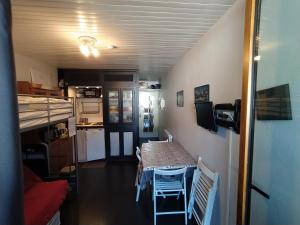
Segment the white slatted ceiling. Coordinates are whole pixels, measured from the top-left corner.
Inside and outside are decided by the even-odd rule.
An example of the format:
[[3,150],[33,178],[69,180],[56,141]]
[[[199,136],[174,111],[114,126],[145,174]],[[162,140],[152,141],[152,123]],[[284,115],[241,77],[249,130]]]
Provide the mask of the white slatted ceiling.
[[[181,56],[204,34],[208,31],[233,3],[236,0],[187,0],[183,1],[175,0],[13,0],[13,30],[14,46],[17,51],[29,56],[35,57],[61,68],[73,68],[138,69],[142,78],[155,79],[165,75]],[[117,45],[117,49],[106,49],[99,46],[102,55],[98,58],[86,58],[80,53],[78,39],[79,35],[91,35],[107,43]]]

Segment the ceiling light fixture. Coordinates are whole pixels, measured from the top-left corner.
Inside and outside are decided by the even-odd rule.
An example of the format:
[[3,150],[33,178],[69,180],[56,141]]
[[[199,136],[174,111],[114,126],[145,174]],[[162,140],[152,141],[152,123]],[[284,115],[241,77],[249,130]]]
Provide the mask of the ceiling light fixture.
[[[93,57],[97,57],[100,55],[100,51],[99,50],[96,46],[100,44],[101,45],[103,45],[103,42],[93,37],[89,36],[80,36],[79,39],[80,45],[79,47],[81,52],[84,56],[88,57],[91,55],[95,56]],[[108,44],[109,45],[104,45],[107,49],[111,49],[118,48],[114,45]]]
[[99,50],[95,47],[96,43],[97,43],[97,39],[93,37],[89,36],[80,36],[79,38],[80,46],[80,48],[79,46],[81,52],[84,56],[89,57],[91,55],[95,56],[93,57],[98,57],[100,54]]

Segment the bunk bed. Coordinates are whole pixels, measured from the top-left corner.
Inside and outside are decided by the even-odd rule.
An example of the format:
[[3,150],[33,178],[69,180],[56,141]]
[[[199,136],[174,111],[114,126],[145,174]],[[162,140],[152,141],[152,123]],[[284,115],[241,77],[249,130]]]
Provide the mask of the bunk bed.
[[[60,123],[64,123],[68,122],[68,119],[75,116],[74,102],[74,98],[31,95],[25,95],[19,94],[18,97],[19,121],[19,127],[20,133],[23,133],[40,129],[44,129],[47,134],[46,140],[48,160],[51,152],[51,147],[54,143],[50,141],[50,133],[51,127]],[[25,219],[38,218],[42,216],[39,210],[31,212],[30,209],[35,208],[44,207],[43,212],[47,212],[51,214],[51,218],[47,224],[60,224],[59,213],[59,208],[63,198],[57,194],[57,198],[60,198],[59,204],[55,205],[55,211],[53,207],[48,209],[45,202],[41,201],[41,206],[35,205],[40,203],[37,201],[33,206],[31,201],[26,201],[25,204]],[[69,177],[66,176],[62,177],[52,177],[50,173],[49,175],[50,180],[55,180],[58,178],[62,178],[73,181],[76,190],[78,193],[78,161],[76,145],[76,139],[73,137],[67,137],[71,139],[72,157],[73,165],[69,165],[70,170]],[[47,184],[46,186],[50,188],[49,193],[52,190],[51,183],[55,184],[56,181],[51,182],[46,182],[41,184]],[[26,196],[31,199],[29,192],[32,196],[32,191],[28,192],[25,192],[25,200]],[[74,174],[70,172],[74,170]],[[38,195],[38,191],[34,194]],[[27,225],[31,225],[30,221]],[[55,191],[54,187],[52,191]],[[27,213],[29,209],[30,213]],[[42,198],[43,196],[38,197]],[[49,167],[49,160],[48,165]]]
[[53,97],[47,97],[24,95],[18,95],[19,118],[20,126],[20,131],[23,132],[35,129],[53,124],[58,123],[65,121],[70,117],[74,116],[74,109],[73,98]]

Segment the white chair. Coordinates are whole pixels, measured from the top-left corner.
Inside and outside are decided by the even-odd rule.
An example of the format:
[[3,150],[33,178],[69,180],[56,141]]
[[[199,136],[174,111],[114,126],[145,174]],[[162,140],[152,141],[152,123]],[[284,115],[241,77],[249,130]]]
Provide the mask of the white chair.
[[137,188],[136,198],[136,202],[140,201],[139,200],[140,190],[141,189],[140,184],[140,179],[143,171],[142,170],[142,164],[141,151],[139,147],[136,147],[136,156],[138,159],[139,160],[137,168],[137,172],[135,181],[135,185]]
[[166,140],[158,141],[154,141],[148,140],[148,143],[164,143],[169,142],[168,139]]
[[217,190],[219,177],[218,173],[213,172],[205,166],[203,162],[201,157],[199,157],[198,162],[197,168],[194,172],[191,191],[189,204],[188,209],[189,218],[190,220],[193,214],[198,225],[210,225],[212,216],[214,203]]
[[173,142],[173,135],[166,129],[164,129],[163,135],[167,137],[168,142]]
[[[182,168],[180,169],[168,170],[154,169],[153,178],[153,183],[154,217],[154,225],[156,225],[156,216],[161,215],[180,214],[184,214],[185,216],[185,224],[187,224],[187,211],[186,188],[186,178],[185,176],[187,168]],[[163,211],[157,212],[157,203],[156,199],[157,197],[161,197],[165,198],[169,196],[177,196],[177,200],[179,198],[180,194],[182,194],[184,198],[184,210],[182,211]]]

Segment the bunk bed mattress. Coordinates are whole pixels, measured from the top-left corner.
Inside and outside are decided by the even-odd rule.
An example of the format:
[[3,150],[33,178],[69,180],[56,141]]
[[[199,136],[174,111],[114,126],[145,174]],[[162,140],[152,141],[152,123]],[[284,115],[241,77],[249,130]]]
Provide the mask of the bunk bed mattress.
[[18,96],[18,102],[21,103],[29,103],[27,104],[34,103],[48,103],[48,98],[50,103],[63,103],[70,102],[71,104],[71,100],[70,99],[66,100],[62,98],[54,98],[48,97],[50,98],[43,97],[39,97],[23,96]]
[[[33,112],[27,113],[29,112],[25,113],[20,113],[20,115],[22,114],[26,114],[21,116],[20,117],[20,127],[21,129],[46,124],[49,122],[48,119],[48,112],[40,113],[42,112]],[[68,110],[62,110],[60,111],[65,113],[64,114],[60,114],[58,115],[50,113],[51,114],[53,114],[50,117],[50,122],[53,122],[61,120],[66,119],[72,116],[72,111]],[[47,116],[43,118],[36,118],[40,116]],[[54,110],[57,112],[60,110]],[[23,119],[25,120],[21,120],[21,118]]]
[[[53,122],[69,118],[73,115],[73,105],[71,100],[60,99],[54,98],[36,97],[26,96],[19,96],[18,95],[20,128],[22,129],[46,124],[50,122]],[[49,110],[50,117],[48,121],[48,111]]]
[[48,105],[50,110],[51,109],[68,108],[73,108],[72,100],[68,99],[69,100],[61,99],[49,98],[49,103],[47,98],[41,97],[20,96],[19,96],[18,95],[19,112],[21,112],[31,110],[48,110]]
[[[48,111],[34,111],[30,112],[20,112],[19,115],[19,119],[21,120],[25,120],[36,119],[42,117],[48,117]],[[50,117],[53,117],[57,115],[64,114],[72,114],[72,109],[52,109],[54,110],[50,110]]]

